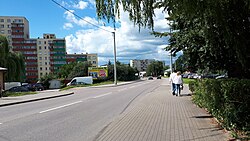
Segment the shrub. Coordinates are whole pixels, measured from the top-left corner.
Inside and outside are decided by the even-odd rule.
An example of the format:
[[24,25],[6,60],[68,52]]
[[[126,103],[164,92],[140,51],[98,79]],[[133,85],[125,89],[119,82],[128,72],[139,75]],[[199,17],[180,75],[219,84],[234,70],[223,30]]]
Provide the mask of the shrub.
[[190,89],[193,93],[193,98],[192,96],[194,102],[201,107],[205,108],[214,116],[220,121],[225,128],[232,130],[238,130],[246,132],[249,132],[250,128],[250,111],[249,107],[250,103],[250,80],[230,79],[219,80],[213,79],[203,79],[205,80],[198,81],[194,83],[190,83]]

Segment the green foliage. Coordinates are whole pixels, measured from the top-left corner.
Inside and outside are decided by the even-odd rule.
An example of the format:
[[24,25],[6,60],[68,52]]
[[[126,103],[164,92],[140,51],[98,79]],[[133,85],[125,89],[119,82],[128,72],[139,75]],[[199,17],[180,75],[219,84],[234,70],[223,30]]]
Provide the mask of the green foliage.
[[163,63],[159,61],[153,61],[152,63],[148,65],[146,72],[148,76],[150,75],[154,76],[163,75],[163,70],[164,72],[163,67]]
[[58,76],[56,77],[63,80],[66,79],[71,80],[72,78],[82,76],[88,76],[88,67],[91,65],[87,62],[73,62],[75,63],[66,64],[60,67],[59,71],[54,74]]
[[250,127],[250,111],[249,107],[250,103],[250,80],[230,79],[221,80],[211,79],[205,79],[190,85],[191,91],[194,91],[193,100],[196,104],[206,109],[221,122],[224,127],[231,130],[239,130],[245,132],[249,135]]
[[36,92],[7,92],[2,94],[4,95],[2,96],[7,97],[13,97],[27,95],[33,95],[38,93]]
[[154,22],[153,17],[155,16],[154,11],[155,9],[162,8],[164,12],[167,12],[169,16],[167,19],[171,21],[170,25],[174,32],[170,33],[167,32],[161,33],[154,31],[152,32],[158,37],[171,36],[170,41],[170,46],[166,47],[166,51],[172,51],[174,54],[182,50],[186,56],[187,65],[189,70],[194,71],[198,69],[208,69],[212,71],[221,70],[226,70],[229,77],[244,78],[250,78],[250,71],[248,66],[250,66],[250,51],[248,47],[250,46],[250,40],[246,38],[250,36],[250,22],[249,18],[250,10],[250,2],[247,0],[237,1],[239,0],[213,0],[206,1],[202,0],[184,1],[178,1],[164,0],[160,1],[154,0],[147,1],[137,0],[120,1],[120,0],[115,1],[105,0],[96,0],[97,14],[100,19],[114,19],[116,13],[119,18],[119,6],[122,6],[124,10],[129,13],[130,20],[140,27],[150,27],[153,31]]
[[22,54],[18,52],[13,53],[12,51],[11,53],[6,37],[0,35],[0,66],[3,67],[8,68],[7,73],[5,76],[5,80],[8,81],[23,81],[24,71],[25,71],[24,58]]
[[[138,76],[135,76],[136,72],[137,73],[139,72],[135,69],[126,64],[123,64],[119,62],[117,62],[116,65],[117,76],[117,80],[122,81],[129,81],[138,79]],[[114,66],[112,65],[108,65],[108,79],[106,80],[114,80]]]

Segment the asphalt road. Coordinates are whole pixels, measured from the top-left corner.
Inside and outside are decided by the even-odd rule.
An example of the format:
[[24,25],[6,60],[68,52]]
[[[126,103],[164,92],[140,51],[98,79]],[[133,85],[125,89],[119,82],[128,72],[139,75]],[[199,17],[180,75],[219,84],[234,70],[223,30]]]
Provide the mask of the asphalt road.
[[39,101],[15,105],[3,107],[0,107],[0,141],[92,141],[117,117],[122,113],[129,109],[144,96],[155,89],[161,84],[162,80],[158,80],[149,80],[113,87],[98,87],[78,88],[74,89],[74,95],[67,96],[58,98]]

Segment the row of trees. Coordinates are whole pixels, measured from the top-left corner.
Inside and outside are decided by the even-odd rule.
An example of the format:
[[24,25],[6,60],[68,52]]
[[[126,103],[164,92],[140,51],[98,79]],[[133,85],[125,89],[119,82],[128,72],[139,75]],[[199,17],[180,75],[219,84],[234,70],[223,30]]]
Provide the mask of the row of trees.
[[[159,37],[167,36],[171,36],[170,40],[170,46],[165,47],[166,51],[170,51],[174,54],[182,50],[187,60],[187,66],[189,70],[194,71],[200,69],[204,69],[213,71],[216,70],[226,70],[229,76],[229,77],[250,78],[250,51],[248,48],[250,45],[250,41],[248,37],[250,36],[250,2],[247,0],[202,0],[184,1],[162,0],[149,0],[145,1],[139,0],[128,0],[124,1],[116,0],[112,1],[108,0],[96,0],[97,14],[100,19],[106,19],[109,21],[114,21],[115,17],[119,15],[119,6],[122,6],[125,11],[129,12],[130,20],[140,27],[148,27],[152,29],[154,34]],[[171,20],[170,25],[174,32],[171,33],[167,32],[160,32],[154,31],[154,9],[162,8],[170,16],[166,19]]]
[[7,40],[5,36],[0,35],[0,66],[3,67],[8,68],[7,73],[5,76],[5,80],[8,81],[21,81],[21,83],[24,79],[25,67],[24,61],[24,58],[22,54],[18,52],[15,52],[15,53],[11,51]]
[[[53,79],[59,79],[63,81],[66,80],[70,80],[75,77],[86,76],[88,76],[88,67],[90,67],[92,65],[87,62],[73,62],[75,63],[66,64],[60,67],[59,71],[58,71],[52,74],[52,73],[48,75],[42,77],[40,81],[44,83],[44,85],[49,86],[49,81]],[[123,64],[118,61],[116,66],[117,68],[117,80],[122,81],[129,81],[138,79],[138,77],[134,75],[139,72],[135,69],[129,66],[130,65]],[[114,80],[114,65],[111,64],[111,62],[108,62],[108,76],[106,79],[98,80],[96,81],[100,82],[98,81]]]

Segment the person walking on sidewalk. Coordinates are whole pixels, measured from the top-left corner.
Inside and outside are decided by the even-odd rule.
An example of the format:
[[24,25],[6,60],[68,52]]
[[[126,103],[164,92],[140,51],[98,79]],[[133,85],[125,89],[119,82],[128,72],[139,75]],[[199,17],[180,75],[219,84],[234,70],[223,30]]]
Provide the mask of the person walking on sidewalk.
[[175,77],[174,75],[173,82],[175,84],[175,88],[177,92],[176,96],[180,96],[181,90],[180,86],[183,85],[183,80],[181,74],[181,73],[179,70],[176,75]]
[[173,95],[175,95],[176,87],[174,82],[173,81],[173,80],[176,75],[176,70],[172,70],[174,71],[170,74],[169,82],[171,83],[171,90]]

